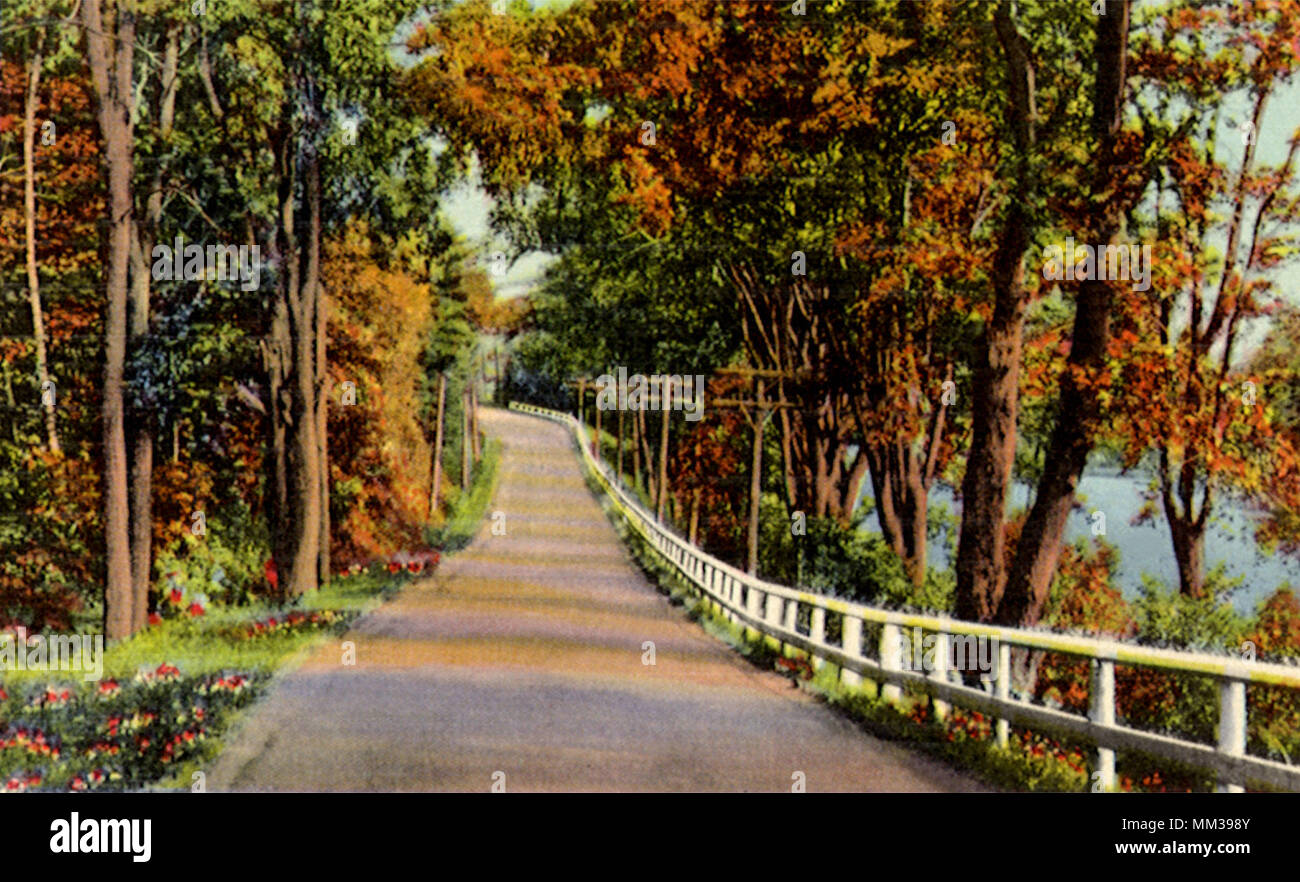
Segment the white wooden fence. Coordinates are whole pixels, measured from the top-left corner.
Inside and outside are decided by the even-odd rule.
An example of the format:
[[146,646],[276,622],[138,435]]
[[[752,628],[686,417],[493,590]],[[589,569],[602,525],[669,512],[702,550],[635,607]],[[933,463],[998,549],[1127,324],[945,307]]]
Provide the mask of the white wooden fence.
[[[575,434],[584,461],[625,521],[693,584],[715,611],[753,635],[764,634],[784,652],[789,648],[805,651],[817,667],[828,661],[838,666],[842,683],[858,687],[864,678],[874,681],[885,699],[898,702],[905,686],[931,695],[940,714],[949,702],[997,718],[997,743],[1007,744],[1010,724],[1071,735],[1096,746],[1098,781],[1107,791],[1115,787],[1115,751],[1138,751],[1207,770],[1215,775],[1221,791],[1239,791],[1250,784],[1300,791],[1300,767],[1246,754],[1247,685],[1300,688],[1300,667],[1235,659],[1227,656],[1146,647],[1115,641],[960,621],[943,616],[892,611],[802,591],[757,579],[706,553],[663,525],[616,480],[611,468],[594,455],[587,427],[568,414],[512,401],[509,408],[564,424]],[[1219,722],[1217,747],[1133,728],[1115,722],[1115,668],[1116,664],[1212,677],[1219,686]],[[1091,673],[1090,709],[1087,717],[1022,701],[1011,696],[1011,647],[1048,651],[1090,660]],[[928,672],[912,670],[904,653],[904,628],[933,633],[936,643],[934,658],[947,658],[953,639],[974,645],[970,638],[986,640],[999,653],[989,691],[960,683],[945,663]],[[874,658],[863,651],[863,623],[879,625],[878,647]],[[827,641],[827,615],[841,616],[839,646]],[[799,629],[801,607],[810,623],[807,634]]]

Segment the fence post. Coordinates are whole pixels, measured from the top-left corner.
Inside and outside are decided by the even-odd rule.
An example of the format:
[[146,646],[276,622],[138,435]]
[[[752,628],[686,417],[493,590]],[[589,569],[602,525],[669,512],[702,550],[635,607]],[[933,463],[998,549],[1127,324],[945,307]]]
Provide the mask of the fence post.
[[[845,613],[842,617],[842,652],[851,658],[861,658],[862,619]],[[862,679],[860,674],[847,668],[841,668],[841,681],[846,685],[856,687],[860,686]]]
[[[1247,721],[1246,702],[1246,684],[1244,680],[1226,675],[1219,683],[1220,701],[1220,713],[1218,746],[1220,753],[1230,756],[1241,756],[1245,755]],[[1236,793],[1245,791],[1241,785],[1222,782],[1216,788],[1217,792]]]
[[[1092,673],[1089,720],[1100,725],[1113,726],[1115,719],[1115,693],[1114,660],[1110,658],[1094,658],[1091,665]],[[1115,752],[1111,749],[1098,746],[1096,774],[1100,777],[1099,784],[1103,791],[1108,792],[1115,788]]]
[[[814,644],[825,645],[825,622],[826,612],[824,608],[819,605],[814,605],[811,610],[810,639]],[[812,662],[814,668],[820,668],[824,663],[824,657],[813,653]]]
[[[948,671],[951,658],[950,651],[951,645],[949,635],[946,631],[937,631],[934,652],[934,667],[929,673],[929,679],[935,682],[946,683],[948,679]],[[931,705],[935,718],[941,721],[946,719],[951,707],[949,703],[939,698],[931,696]]]
[[[1010,661],[1011,646],[999,640],[998,647],[998,658],[996,676],[996,697],[1005,701],[1010,700],[1010,684],[1011,680]],[[1007,747],[1009,743],[1009,720],[1000,717],[997,721],[996,734],[998,747]]]
[[[887,622],[882,625],[879,648],[880,664],[885,671],[896,671],[901,669],[901,632],[899,626],[893,623]],[[882,679],[882,684],[880,694],[884,699],[895,704],[901,700],[902,691],[899,686],[888,682]]]
[[[783,622],[785,599],[774,593],[766,592],[764,612],[764,618],[767,623],[775,628],[779,628]],[[772,636],[768,639],[777,651],[783,653],[784,645],[779,637]]]
[[[760,609],[764,599],[763,593],[755,588],[751,585],[747,585],[746,610],[751,619],[761,619],[762,617]],[[762,633],[747,625],[746,625],[745,634],[752,639],[757,639]]]

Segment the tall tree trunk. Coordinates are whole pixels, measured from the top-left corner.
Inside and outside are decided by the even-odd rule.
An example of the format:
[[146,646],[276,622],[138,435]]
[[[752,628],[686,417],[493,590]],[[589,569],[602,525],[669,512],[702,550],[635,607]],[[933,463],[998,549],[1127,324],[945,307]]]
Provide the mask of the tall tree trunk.
[[[315,589],[318,584],[322,512],[321,467],[318,433],[320,381],[316,374],[317,356],[316,330],[321,296],[320,271],[321,191],[319,159],[310,131],[300,131],[295,125],[295,95],[284,97],[275,144],[279,182],[276,240],[280,261],[270,334],[263,351],[270,368],[271,410],[270,457],[274,475],[268,507],[281,595],[298,596]],[[302,183],[301,204],[307,215],[302,235],[296,217],[299,179]],[[303,81],[305,75],[299,70],[295,91],[300,95],[312,92]]]
[[689,522],[688,541],[693,545],[698,545],[698,530],[702,491],[701,487],[697,487],[692,490]]
[[471,383],[470,387],[471,419],[471,441],[474,460],[477,464],[482,455],[481,437],[479,428],[477,386]]
[[[1040,619],[1059,559],[1077,485],[1087,461],[1100,412],[1098,376],[1104,369],[1109,341],[1112,297],[1111,281],[1093,279],[1080,282],[1069,359],[1060,379],[1060,406],[1034,502],[1018,542],[997,621],[1009,625],[1033,625]],[[1093,170],[1091,213],[1084,226],[1097,243],[1113,243],[1121,232],[1126,208],[1112,191],[1116,140],[1122,126],[1130,7],[1128,0],[1108,0],[1104,14],[1097,16],[1092,128],[1099,147]]]
[[320,381],[316,374],[317,356],[316,331],[321,304],[320,262],[321,202],[319,158],[312,145],[308,145],[303,158],[304,206],[309,214],[305,241],[297,251],[305,259],[300,284],[291,294],[290,317],[294,379],[292,386],[293,418],[290,424],[288,453],[290,497],[294,508],[292,562],[287,581],[287,594],[293,598],[317,589],[320,561],[321,511],[321,472],[320,447],[317,436]]
[[647,493],[652,501],[657,500],[658,485],[652,447],[650,441],[644,409],[637,412],[639,423],[639,431],[642,448],[641,454],[644,464],[644,469]]
[[[133,409],[131,433],[132,460],[130,471],[130,488],[133,601],[133,630],[142,629],[147,623],[152,567],[152,477],[157,416],[154,407]],[[151,177],[143,219],[133,229],[130,340],[131,347],[139,347],[147,338],[150,327],[151,293],[151,269],[149,261],[160,228],[163,210],[164,164],[160,159]],[[167,29],[160,82],[157,136],[163,144],[169,143],[173,131],[179,54],[180,24],[171,23]]]
[[656,514],[658,522],[663,523],[668,493],[667,466],[670,422],[670,411],[661,405],[661,419],[660,446],[658,460],[657,501]]
[[125,415],[125,365],[129,296],[129,264],[134,214],[130,189],[133,175],[133,67],[136,19],[130,8],[113,4],[113,22],[105,23],[101,0],[83,0],[81,9],[89,64],[97,97],[99,126],[104,142],[104,158],[108,173],[108,253],[106,278],[105,359],[102,412],[103,420],[106,571],[104,626],[108,639],[119,639],[132,634],[133,608]]
[[331,548],[330,477],[328,443],[328,406],[331,391],[327,368],[328,303],[324,295],[323,285],[318,281],[315,296],[316,303],[315,340],[316,416],[316,439],[319,460],[320,502],[320,517],[317,577],[319,585],[328,585],[331,569]]
[[994,26],[1008,66],[1009,91],[1007,112],[1017,150],[1016,193],[1010,203],[993,261],[994,303],[992,313],[981,332],[974,363],[972,441],[962,488],[962,514],[957,557],[956,614],[966,620],[987,621],[993,617],[1001,600],[1005,578],[1005,506],[1012,473],[1017,434],[1018,385],[1025,306],[1024,257],[1031,238],[1026,206],[1036,192],[1029,161],[1035,138],[1034,75],[1025,40],[1011,20],[1009,3],[1003,2],[994,11]]
[[443,458],[444,426],[445,419],[444,414],[446,390],[446,373],[439,372],[439,378],[432,474],[429,502],[429,520],[433,522],[441,502],[441,489]]
[[43,65],[44,26],[39,41],[28,63],[27,79],[23,123],[24,177],[24,209],[28,295],[32,317],[38,381],[44,414],[47,446],[52,453],[60,453],[60,448],[56,420],[55,403],[44,403],[44,394],[50,379],[48,367],[45,328],[40,292],[36,245],[36,209],[34,156],[35,148],[35,117],[39,101],[39,87]]
[[470,431],[469,397],[468,388],[464,388],[461,395],[462,413],[461,478],[461,486],[463,490],[469,488],[471,477],[471,463],[470,458],[472,454],[469,435]]
[[619,409],[617,417],[617,433],[616,456],[616,472],[621,483],[623,475],[624,427],[624,411]]
[[767,419],[767,412],[760,411],[752,421],[753,436],[752,441],[748,515],[746,572],[755,577],[758,573],[758,539],[760,519],[763,434]]
[[632,436],[631,440],[633,465],[633,485],[634,489],[640,490],[642,480],[641,473],[641,456],[642,442],[640,412],[638,411],[631,417],[632,431]]

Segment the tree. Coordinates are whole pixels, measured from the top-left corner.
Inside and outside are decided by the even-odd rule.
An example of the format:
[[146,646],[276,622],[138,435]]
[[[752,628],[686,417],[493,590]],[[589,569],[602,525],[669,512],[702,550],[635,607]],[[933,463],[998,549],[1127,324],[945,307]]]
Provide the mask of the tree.
[[[1021,531],[996,620],[1009,625],[1035,624],[1042,615],[1061,553],[1067,521],[1074,504],[1075,489],[1093,445],[1102,403],[1098,380],[1107,369],[1114,281],[1092,278],[1079,283],[1068,366],[1061,376],[1058,417],[1046,455],[1045,466],[1027,521]],[[1128,0],[1119,0],[1099,7],[1094,55],[1091,137],[1095,143],[1090,205],[1084,217],[1085,240],[1109,246],[1120,243],[1126,214],[1140,192],[1115,173],[1122,164],[1121,133],[1126,94],[1128,42],[1130,8]]]
[[108,180],[108,198],[105,347],[103,390],[104,499],[107,566],[104,601],[104,627],[109,640],[129,636],[134,622],[127,453],[126,447],[124,383],[129,297],[128,281],[134,208],[130,190],[134,171],[134,62],[136,15],[133,8],[121,0],[82,0],[81,9],[87,57],[98,102],[98,116]]
[[[1156,259],[1149,290],[1126,295],[1121,406],[1128,461],[1154,449],[1156,497],[1169,526],[1182,594],[1197,598],[1204,594],[1206,529],[1223,496],[1261,500],[1295,485],[1298,467],[1294,442],[1274,427],[1271,406],[1256,399],[1264,378],[1249,372],[1240,351],[1251,324],[1278,311],[1285,301],[1276,291],[1280,271],[1293,263],[1296,251],[1294,176],[1300,132],[1292,134],[1280,165],[1264,165],[1258,154],[1258,136],[1270,99],[1300,71],[1294,4],[1247,4],[1231,8],[1175,8],[1160,19],[1138,62],[1154,87],[1152,100],[1140,108],[1146,128],[1168,133],[1154,205],[1141,217],[1141,228],[1152,240]],[[1227,100],[1247,114],[1236,124],[1221,110]],[[1225,97],[1215,85],[1223,78],[1232,84]]]

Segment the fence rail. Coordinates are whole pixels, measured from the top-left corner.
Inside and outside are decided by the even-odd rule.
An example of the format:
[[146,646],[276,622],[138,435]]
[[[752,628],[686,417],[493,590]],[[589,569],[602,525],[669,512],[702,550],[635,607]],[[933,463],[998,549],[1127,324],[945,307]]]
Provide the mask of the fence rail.
[[[623,518],[699,591],[716,612],[755,635],[807,653],[814,665],[835,664],[845,685],[860,686],[864,678],[873,681],[885,699],[898,702],[904,686],[932,696],[939,714],[951,703],[997,718],[997,743],[1007,745],[1010,724],[1067,733],[1095,746],[1097,779],[1104,789],[1115,789],[1115,751],[1138,751],[1213,772],[1220,791],[1231,792],[1258,785],[1300,791],[1300,767],[1247,754],[1247,685],[1300,688],[1300,668],[1209,654],[1140,646],[1109,640],[953,620],[944,616],[893,611],[812,593],[760,580],[706,553],[664,525],[624,488],[594,451],[587,427],[569,414],[512,401],[510,409],[556,421],[573,431],[584,461]],[[1133,728],[1116,722],[1115,671],[1116,664],[1212,677],[1219,687],[1218,742],[1215,746]],[[1088,716],[1031,704],[1011,696],[1011,647],[1054,652],[1089,660],[1091,669]],[[903,648],[905,627],[931,632],[935,640],[934,657],[947,659],[954,644],[982,638],[997,649],[998,657],[988,691],[956,681],[946,663],[929,672],[912,670]],[[867,657],[862,644],[866,622],[879,627],[877,658]],[[840,617],[840,645],[827,641],[827,619]],[[809,623],[807,635],[797,627],[803,611]]]

